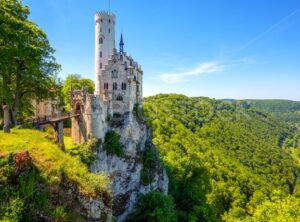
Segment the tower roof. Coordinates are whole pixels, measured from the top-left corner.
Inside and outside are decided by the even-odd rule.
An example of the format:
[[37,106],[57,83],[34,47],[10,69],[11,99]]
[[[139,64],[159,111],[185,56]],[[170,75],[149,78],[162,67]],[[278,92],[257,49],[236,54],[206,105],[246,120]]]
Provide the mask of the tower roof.
[[123,34],[121,33],[120,45],[124,46],[123,38]]

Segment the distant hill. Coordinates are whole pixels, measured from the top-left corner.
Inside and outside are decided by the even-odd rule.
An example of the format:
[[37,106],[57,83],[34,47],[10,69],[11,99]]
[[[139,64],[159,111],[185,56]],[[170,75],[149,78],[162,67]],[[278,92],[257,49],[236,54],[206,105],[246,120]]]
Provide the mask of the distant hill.
[[282,100],[237,100],[225,99],[222,101],[231,102],[236,102],[236,101],[249,103],[251,106],[267,111],[271,113],[277,117],[285,121],[286,122],[300,124],[300,102],[298,101]]
[[[300,137],[297,129],[281,120],[286,118],[286,121],[295,121],[297,116],[288,118],[288,114],[297,112],[299,103],[286,101],[250,101],[250,106],[247,102],[223,101],[206,98],[190,98],[182,95],[170,94],[161,94],[156,96],[149,97],[144,100],[144,110],[147,121],[151,127],[153,142],[160,152],[162,159],[168,170],[170,179],[170,193],[173,197],[176,205],[180,221],[245,221],[249,222],[262,221],[286,221],[300,221]],[[280,120],[266,111],[266,110],[280,116]]]

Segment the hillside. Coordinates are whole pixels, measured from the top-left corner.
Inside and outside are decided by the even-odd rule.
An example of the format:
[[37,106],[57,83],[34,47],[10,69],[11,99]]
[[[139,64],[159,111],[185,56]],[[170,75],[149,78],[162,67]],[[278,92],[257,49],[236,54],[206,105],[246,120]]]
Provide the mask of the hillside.
[[300,152],[299,141],[299,131],[264,111],[260,110],[253,106],[236,106],[235,104],[206,98],[190,98],[180,95],[171,94],[154,96],[144,99],[144,112],[152,131],[153,142],[159,150],[162,160],[167,168],[170,179],[170,192],[174,199],[179,217],[178,221],[300,221],[300,205],[299,156]]
[[[89,172],[88,167],[85,163],[83,156],[88,157],[88,152],[83,153],[78,149],[72,149],[73,154],[66,153],[60,150],[50,139],[48,134],[36,130],[22,129],[13,129],[10,134],[4,134],[1,130],[0,135],[0,221],[90,221],[85,218],[85,213],[90,210],[78,199],[86,200],[92,204],[91,200],[96,199],[102,200],[110,209],[110,194],[108,188],[108,180],[106,176],[102,174],[94,174]],[[77,156],[73,153],[77,150]]]
[[264,110],[269,112],[278,118],[279,118],[284,121],[290,123],[295,123],[300,126],[300,102],[298,101],[282,100],[243,100],[239,101],[235,100],[231,100],[231,101],[236,102],[247,103],[253,107]]

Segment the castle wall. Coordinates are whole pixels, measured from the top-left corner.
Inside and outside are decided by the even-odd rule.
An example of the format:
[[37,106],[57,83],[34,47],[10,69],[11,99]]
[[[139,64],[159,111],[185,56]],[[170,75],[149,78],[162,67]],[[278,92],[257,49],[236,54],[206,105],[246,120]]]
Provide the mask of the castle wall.
[[87,133],[88,137],[90,135],[95,136],[95,137],[104,141],[104,138],[107,131],[107,127],[106,123],[107,113],[106,105],[105,104],[101,102],[100,97],[95,95],[87,95],[86,102],[84,105],[84,110],[83,117],[85,121],[87,128]]

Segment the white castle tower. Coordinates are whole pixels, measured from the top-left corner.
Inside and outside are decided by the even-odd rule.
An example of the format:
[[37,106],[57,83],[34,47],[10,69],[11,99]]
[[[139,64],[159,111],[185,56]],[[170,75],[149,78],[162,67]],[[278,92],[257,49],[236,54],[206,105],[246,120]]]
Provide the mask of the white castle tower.
[[95,83],[95,95],[99,95],[100,91],[100,87],[103,87],[100,83],[100,77],[108,64],[109,59],[111,59],[111,57],[114,53],[115,49],[115,22],[116,18],[114,14],[110,12],[97,12],[95,15],[95,72],[96,76]]

